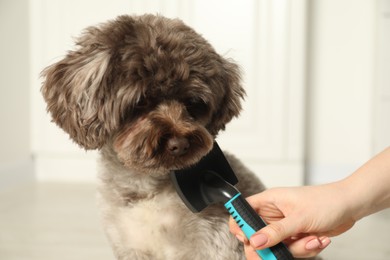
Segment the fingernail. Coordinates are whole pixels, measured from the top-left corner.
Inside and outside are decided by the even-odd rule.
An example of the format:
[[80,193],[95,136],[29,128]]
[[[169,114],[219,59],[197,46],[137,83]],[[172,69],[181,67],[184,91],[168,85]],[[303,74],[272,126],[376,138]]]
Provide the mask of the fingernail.
[[318,247],[322,249],[328,246],[331,242],[330,238],[328,237],[320,237],[319,240],[321,241],[321,245]]
[[268,237],[264,234],[257,234],[259,235],[255,235],[250,238],[250,242],[252,246],[256,248],[259,247],[263,246],[264,245],[268,242]]
[[307,243],[306,244],[305,248],[308,250],[312,250],[320,248],[321,244],[321,242],[318,238],[314,238],[316,239],[311,240]]

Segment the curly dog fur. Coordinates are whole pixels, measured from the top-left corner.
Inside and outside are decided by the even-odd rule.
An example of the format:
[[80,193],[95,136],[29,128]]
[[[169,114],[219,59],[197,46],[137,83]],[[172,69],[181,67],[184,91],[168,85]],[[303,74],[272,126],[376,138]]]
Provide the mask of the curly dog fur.
[[[177,195],[169,179],[169,172],[194,164],[209,152],[217,135],[231,119],[239,114],[244,91],[240,82],[240,71],[235,63],[219,55],[205,39],[179,20],[150,15],[136,16],[124,15],[103,24],[87,28],[77,40],[75,49],[68,52],[64,58],[44,70],[42,92],[53,120],[78,144],[85,149],[100,149],[99,198],[103,225],[117,259],[244,259],[243,248],[228,230],[228,215],[221,206],[213,206],[198,214],[194,214],[187,209]],[[239,189],[247,196],[265,189],[260,181],[233,156],[227,156],[240,181]]]

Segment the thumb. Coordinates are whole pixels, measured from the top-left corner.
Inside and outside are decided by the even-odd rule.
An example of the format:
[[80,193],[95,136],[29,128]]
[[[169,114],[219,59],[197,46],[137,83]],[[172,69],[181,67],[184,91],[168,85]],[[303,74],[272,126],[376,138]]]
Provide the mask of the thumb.
[[285,218],[279,221],[274,222],[268,225],[257,232],[250,238],[250,245],[256,249],[261,249],[268,248],[275,245],[289,237],[294,236],[294,229],[293,225],[289,222],[287,218]]

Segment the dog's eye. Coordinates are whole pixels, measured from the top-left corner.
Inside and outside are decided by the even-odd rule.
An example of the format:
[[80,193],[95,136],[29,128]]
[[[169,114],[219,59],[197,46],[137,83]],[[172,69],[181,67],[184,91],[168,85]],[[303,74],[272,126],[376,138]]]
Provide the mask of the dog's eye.
[[138,109],[144,109],[148,107],[149,105],[149,103],[147,99],[141,99],[135,104],[135,108]]
[[193,99],[188,99],[190,100],[185,100],[184,103],[188,112],[192,117],[196,119],[201,117],[207,114],[209,110],[208,106],[203,100]]

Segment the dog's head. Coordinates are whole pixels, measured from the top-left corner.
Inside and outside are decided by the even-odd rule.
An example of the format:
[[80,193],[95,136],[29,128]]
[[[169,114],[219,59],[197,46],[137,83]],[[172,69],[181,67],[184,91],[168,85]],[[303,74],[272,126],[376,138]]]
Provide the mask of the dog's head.
[[99,149],[106,145],[111,145],[125,166],[143,169],[174,169],[184,167],[196,162],[211,149],[213,141],[217,134],[233,117],[238,115],[241,109],[240,101],[244,94],[240,81],[239,69],[234,63],[218,55],[208,42],[193,30],[178,20],[172,20],[159,16],[146,15],[142,16],[121,16],[114,20],[98,26],[87,28],[77,42],[77,48],[67,54],[65,58],[45,69],[42,74],[44,78],[42,92],[54,122],[66,131],[75,142],[86,149]]

